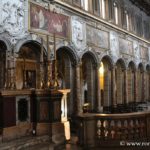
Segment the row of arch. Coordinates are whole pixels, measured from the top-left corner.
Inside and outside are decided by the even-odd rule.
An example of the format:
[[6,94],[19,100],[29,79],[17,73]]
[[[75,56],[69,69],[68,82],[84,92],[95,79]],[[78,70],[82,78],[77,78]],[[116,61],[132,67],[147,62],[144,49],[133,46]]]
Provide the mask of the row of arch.
[[[133,102],[138,102],[150,100],[150,65],[148,64],[145,66],[140,62],[137,68],[136,65],[133,61],[130,61],[127,66],[125,62],[122,58],[118,59],[115,64],[109,55],[104,55],[100,60],[93,51],[88,51],[83,54],[80,60],[78,56],[75,50],[74,50],[68,46],[62,46],[57,48],[58,70],[59,77],[62,81],[61,88],[70,88],[71,92],[68,98],[68,115],[73,115],[77,110],[78,112],[82,111],[82,105],[85,103],[90,103],[91,110],[98,110],[102,107],[107,107],[119,104],[123,104]],[[31,66],[24,68],[28,71],[30,70],[36,78],[33,84],[29,82],[29,87],[39,88],[39,74],[40,65],[39,67],[40,58],[41,44],[34,41],[25,41],[20,48],[16,60],[16,73],[18,80],[16,81],[17,85],[17,88],[21,88],[23,83],[23,71],[21,70],[23,61],[20,59],[26,58],[26,62],[27,66]],[[0,84],[2,89],[4,87],[6,75],[6,63],[4,58],[8,57],[3,53],[7,51],[7,44],[0,40],[0,56],[2,55],[0,63],[2,67],[0,72],[1,78]],[[45,49],[44,51],[43,59],[46,60],[47,58],[47,53]],[[46,68],[44,74],[47,72],[46,69],[47,64],[45,62],[42,68]],[[103,69],[102,74],[100,73]]]

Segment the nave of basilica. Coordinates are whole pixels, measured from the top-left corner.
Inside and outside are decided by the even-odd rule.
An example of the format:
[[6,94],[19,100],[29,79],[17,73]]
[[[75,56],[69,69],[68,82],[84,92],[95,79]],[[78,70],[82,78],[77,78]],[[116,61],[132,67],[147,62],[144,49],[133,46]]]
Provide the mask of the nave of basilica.
[[60,139],[70,140],[72,134],[78,137],[78,144],[86,148],[93,147],[102,147],[121,146],[120,141],[131,141],[135,142],[140,140],[147,141],[150,139],[150,111],[150,20],[149,1],[145,0],[109,0],[55,0],[51,1],[47,0],[1,0],[0,16],[0,145],[4,142],[28,136],[34,136],[49,135],[50,139],[55,143]]

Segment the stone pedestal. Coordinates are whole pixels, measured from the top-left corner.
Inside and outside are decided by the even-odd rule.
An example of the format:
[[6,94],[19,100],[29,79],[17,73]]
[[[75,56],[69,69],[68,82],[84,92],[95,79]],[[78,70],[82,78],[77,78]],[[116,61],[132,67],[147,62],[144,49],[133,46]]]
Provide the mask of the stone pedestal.
[[63,94],[63,96],[61,102],[61,110],[62,112],[61,117],[61,121],[64,126],[64,130],[65,138],[66,140],[70,140],[70,122],[68,121],[67,114],[67,95],[70,91],[70,89],[63,89],[61,90],[57,90]]

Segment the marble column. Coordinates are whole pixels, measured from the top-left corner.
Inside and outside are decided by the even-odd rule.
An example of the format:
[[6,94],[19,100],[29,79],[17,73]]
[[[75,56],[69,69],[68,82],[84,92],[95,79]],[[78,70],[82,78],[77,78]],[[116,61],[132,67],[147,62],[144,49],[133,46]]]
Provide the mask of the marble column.
[[137,78],[138,80],[137,75],[137,71],[135,71],[134,76],[134,81],[135,79],[134,84],[134,88],[135,86],[134,91],[134,102],[137,102],[138,94],[137,95],[138,91],[138,85],[137,81],[138,83]]
[[5,75],[5,82],[4,89],[7,89],[8,87],[8,81],[9,83],[8,78],[8,65],[9,61],[8,63],[9,54],[7,49],[6,51],[6,55],[5,60],[6,58],[5,63],[6,61],[5,68],[6,68]]
[[146,98],[146,83],[145,85],[146,75],[144,70],[142,73],[142,97],[143,101],[147,101],[145,100]]
[[115,74],[116,67],[113,67],[112,70],[112,102],[114,109],[117,105],[116,91],[117,89],[116,88],[116,72]]
[[51,63],[50,57],[51,49],[49,43],[49,36],[47,36],[47,76],[46,87],[49,88],[52,86],[52,80],[51,82],[52,78],[52,68],[53,70]]
[[40,89],[43,89],[44,87],[44,71],[43,66],[44,68],[43,63],[43,53],[44,49],[43,44],[43,38],[41,38],[41,46],[40,59]]
[[148,94],[149,92],[148,96],[148,100],[150,101],[150,71],[148,74],[148,81],[149,87]]
[[75,114],[79,114],[82,113],[82,105],[81,98],[82,100],[81,93],[81,75],[80,77],[81,71],[81,62],[79,62],[79,63],[75,65],[75,69],[76,73],[75,79],[76,85],[75,87],[76,91],[75,89],[76,93],[75,92],[76,96],[75,105],[76,105]]
[[16,60],[18,56],[18,54],[14,52],[13,53],[12,60],[11,64],[12,62],[11,74],[12,72],[11,77],[11,89],[16,89]]
[[124,84],[125,88],[124,87],[125,91],[125,93],[124,91],[125,97],[125,102],[123,103],[127,104],[128,102],[128,69],[125,69],[124,72],[124,76],[125,80],[124,78],[125,82],[125,86]]
[[8,90],[11,86],[11,65],[10,67],[11,61],[11,52],[9,51],[7,51],[7,61],[6,59],[7,63],[6,62],[7,67],[6,65],[7,71],[6,69],[7,73],[7,82],[6,87]]
[[95,70],[96,68],[95,72],[96,70],[96,99],[97,99],[96,103],[97,109],[96,107],[97,112],[102,112],[103,110],[102,109],[101,100],[101,96],[100,85],[99,72],[100,64],[97,64]]

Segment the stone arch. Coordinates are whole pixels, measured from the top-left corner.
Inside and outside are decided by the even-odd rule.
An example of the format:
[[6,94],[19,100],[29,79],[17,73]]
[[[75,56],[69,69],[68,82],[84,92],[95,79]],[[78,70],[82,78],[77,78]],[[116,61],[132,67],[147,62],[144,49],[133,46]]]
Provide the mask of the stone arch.
[[79,61],[79,59],[77,55],[74,51],[74,50],[66,46],[63,46],[58,49],[57,48],[56,54],[57,52],[57,57],[58,77],[59,81],[61,81],[60,87],[63,88],[67,89],[71,89],[71,91],[68,95],[68,116],[72,117],[71,116],[75,114],[76,108],[76,103],[75,99],[76,95],[76,65],[78,65]]
[[6,45],[7,49],[5,50],[10,51],[12,50],[12,46],[10,42],[11,41],[9,41],[4,37],[0,37],[0,41],[1,41]]
[[97,65],[100,63],[99,60],[99,59],[95,52],[91,51],[87,51],[84,53],[83,54],[81,58],[85,57],[84,56],[84,55],[88,55],[92,58],[94,63]]
[[146,66],[145,79],[145,85],[146,83],[145,88],[146,86],[145,90],[146,88],[145,93],[145,100],[148,101],[150,100],[150,64],[147,64]]
[[126,64],[124,60],[125,59],[120,58],[116,61],[116,65],[118,63],[121,65],[122,69],[126,69]]
[[75,66],[76,65],[80,62],[80,60],[75,50],[72,48],[68,46],[63,46],[57,49],[57,53],[60,51],[64,51],[65,52],[69,55],[72,60]]
[[[17,54],[20,50],[20,49],[24,44],[33,42],[34,43],[40,46],[41,46],[42,42],[41,44],[41,39],[39,38],[35,40],[34,40],[30,37],[23,39],[17,42],[17,44],[15,46],[14,50]],[[46,55],[47,52],[47,47],[45,43],[43,43],[44,51]]]
[[82,97],[82,104],[87,103],[91,104],[90,105],[90,109],[93,111],[95,111],[97,106],[96,105],[96,87],[97,83],[96,85],[97,75],[97,66],[99,66],[99,62],[97,57],[96,56],[94,52],[88,51],[86,52],[82,55],[82,61],[81,78],[81,85],[82,91],[81,89]]
[[123,59],[118,59],[116,63],[115,71],[115,75],[116,79],[115,78],[116,82],[115,80],[116,84],[116,97],[117,103],[118,105],[126,103],[125,102],[125,94],[124,96],[125,90],[125,73],[126,65]]
[[[101,96],[102,106],[104,107],[104,111],[111,111],[111,107],[113,104],[112,105],[113,93],[112,94],[113,90],[112,88],[113,88],[112,82],[113,76],[113,70],[114,64],[111,58],[107,55],[106,55],[102,57],[101,62],[101,67],[102,65],[104,69],[103,70],[103,76],[102,73],[100,73],[101,75],[100,74],[101,78],[100,82]],[[101,84],[102,83],[104,84]]]
[[137,68],[135,63],[132,61],[131,60],[128,64],[128,68],[131,67],[135,72]]
[[144,67],[143,63],[139,63],[138,65],[138,69],[140,69],[142,71],[146,70],[144,68]]
[[150,71],[150,64],[148,64],[145,66],[146,70],[146,71]]
[[137,79],[136,82],[137,80],[137,95],[136,100],[137,102],[141,102],[144,97],[144,65],[141,63],[138,64],[137,73],[137,77],[136,75]]
[[106,61],[111,65],[109,66],[114,67],[114,63],[112,58],[108,55],[104,55],[101,57],[101,61]]
[[128,65],[127,76],[128,82],[127,80],[128,88],[128,103],[132,103],[136,101],[136,91],[135,93],[136,89],[136,66],[134,62],[132,61],[130,61]]
[[[41,44],[36,41],[30,40],[25,40],[19,48],[21,48],[17,51],[14,52],[17,52],[18,56],[16,60],[16,76],[17,74],[16,81],[16,85],[17,89],[28,88],[40,88],[40,84],[41,79],[40,74],[40,62],[43,62],[43,68],[46,68],[45,60],[46,58],[46,53],[44,53],[44,48],[43,51],[43,57],[41,57]],[[45,75],[44,78],[46,78]],[[44,71],[43,72],[44,74]]]
[[4,88],[4,87],[6,84],[7,78],[6,80],[7,74],[7,72],[6,65],[8,61],[7,60],[7,51],[8,51],[7,47],[8,49],[7,45],[8,47],[7,43],[4,43],[7,41],[0,40],[0,89]]

